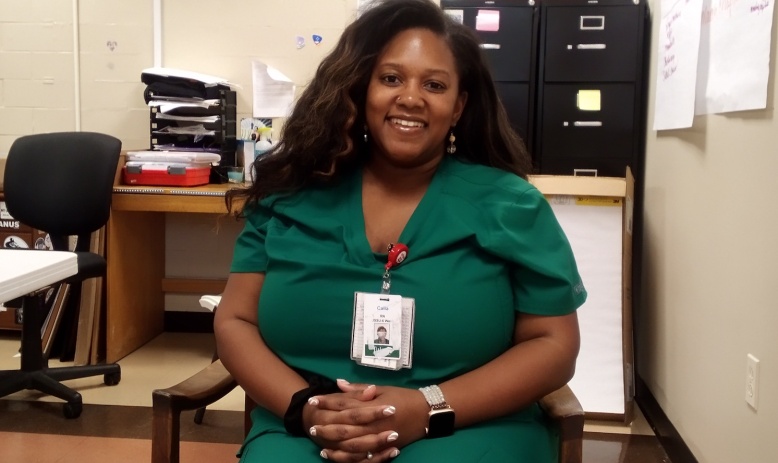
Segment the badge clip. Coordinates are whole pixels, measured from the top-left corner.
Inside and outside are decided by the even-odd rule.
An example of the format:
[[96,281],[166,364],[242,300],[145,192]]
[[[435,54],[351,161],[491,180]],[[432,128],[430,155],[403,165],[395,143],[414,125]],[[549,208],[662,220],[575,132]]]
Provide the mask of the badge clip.
[[401,243],[391,244],[388,247],[388,251],[387,262],[385,266],[385,271],[383,275],[383,279],[381,289],[381,294],[389,294],[391,287],[391,279],[390,270],[394,267],[399,265],[408,257],[409,248],[405,245]]

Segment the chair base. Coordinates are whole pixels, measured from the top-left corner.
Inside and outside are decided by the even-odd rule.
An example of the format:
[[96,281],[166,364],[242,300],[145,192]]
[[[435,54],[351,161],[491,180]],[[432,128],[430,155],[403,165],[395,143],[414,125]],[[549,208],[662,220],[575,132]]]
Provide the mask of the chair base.
[[82,406],[82,398],[81,394],[59,382],[60,381],[102,375],[104,375],[104,384],[109,385],[118,384],[121,378],[120,366],[115,364],[109,365],[95,365],[70,367],[48,368],[32,372],[18,370],[12,371],[0,371],[0,398],[22,390],[35,390],[65,400],[63,411],[65,418],[76,418],[81,414]]
[[22,330],[21,369],[0,371],[0,398],[25,389],[36,390],[57,397],[66,401],[63,411],[66,418],[76,418],[80,415],[82,407],[82,399],[81,394],[59,382],[63,381],[100,375],[104,375],[104,384],[109,385],[117,385],[122,377],[119,364],[76,366],[49,368],[47,359],[43,356],[40,337],[40,323],[43,292],[38,292],[24,297],[23,307],[25,308]]

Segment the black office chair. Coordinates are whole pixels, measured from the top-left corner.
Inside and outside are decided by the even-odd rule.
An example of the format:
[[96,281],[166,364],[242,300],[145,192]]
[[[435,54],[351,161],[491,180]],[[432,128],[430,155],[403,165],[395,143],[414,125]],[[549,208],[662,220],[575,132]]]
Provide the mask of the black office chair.
[[[68,250],[68,236],[77,236],[78,273],[60,283],[70,283],[73,290],[71,297],[79,296],[81,283],[86,279],[106,276],[106,259],[89,251],[91,233],[103,227],[109,218],[113,184],[121,148],[121,140],[105,134],[85,132],[62,132],[19,137],[11,146],[7,156],[4,179],[4,195],[8,213],[22,223],[48,233],[55,250]],[[63,409],[66,418],[77,418],[82,412],[82,396],[58,381],[102,375],[106,385],[118,384],[121,377],[120,365],[116,364],[48,368],[48,357],[43,355],[40,334],[42,297],[23,297],[23,320],[20,370],[0,371],[0,397],[25,389],[34,389],[66,400]],[[47,252],[32,250],[28,252]]]

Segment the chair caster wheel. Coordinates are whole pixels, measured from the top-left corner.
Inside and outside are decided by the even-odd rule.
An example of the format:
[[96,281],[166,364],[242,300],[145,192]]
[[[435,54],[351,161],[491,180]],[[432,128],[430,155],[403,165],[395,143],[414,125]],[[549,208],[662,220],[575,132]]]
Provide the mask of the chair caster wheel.
[[63,413],[66,419],[74,419],[79,417],[82,412],[82,403],[78,402],[79,403],[74,403],[68,402],[63,405]]
[[121,374],[122,373],[118,372],[117,373],[113,373],[105,374],[104,377],[104,384],[110,386],[116,385],[120,382],[121,378]]

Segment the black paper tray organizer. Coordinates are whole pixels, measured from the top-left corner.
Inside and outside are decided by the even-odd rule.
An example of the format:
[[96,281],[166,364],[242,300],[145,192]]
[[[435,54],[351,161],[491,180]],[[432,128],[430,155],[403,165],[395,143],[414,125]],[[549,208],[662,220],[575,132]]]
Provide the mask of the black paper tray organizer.
[[214,94],[219,98],[206,99],[194,98],[190,99],[175,97],[154,97],[155,104],[150,107],[150,150],[199,150],[216,153],[221,156],[220,166],[235,166],[237,161],[236,156],[236,91],[221,89]]

